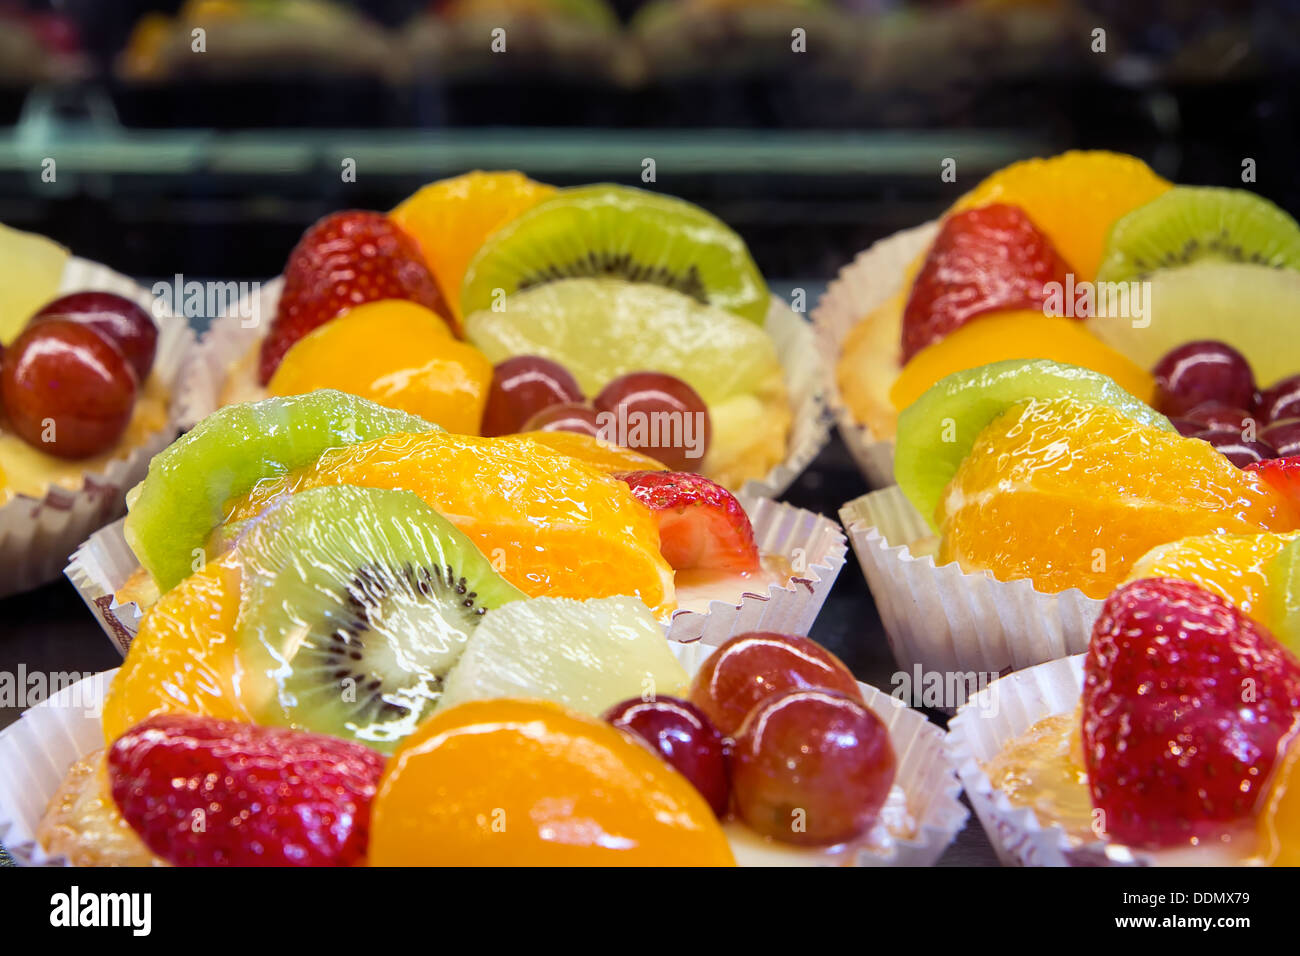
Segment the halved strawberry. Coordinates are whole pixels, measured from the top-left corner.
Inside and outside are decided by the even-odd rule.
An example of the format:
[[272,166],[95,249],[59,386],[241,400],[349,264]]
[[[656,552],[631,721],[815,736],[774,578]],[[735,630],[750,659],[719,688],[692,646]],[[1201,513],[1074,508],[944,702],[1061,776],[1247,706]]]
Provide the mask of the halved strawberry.
[[1082,702],[1084,758],[1094,807],[1103,814],[1097,822],[1108,837],[1133,847],[1154,848],[1219,839],[1252,817],[1284,738],[1300,713],[1300,662],[1264,628],[1220,597],[1190,582],[1152,577],[1130,583],[1109,596],[1094,627],[1084,667]]
[[902,320],[902,358],[905,363],[920,350],[938,341],[980,314],[1003,310],[1041,309],[1047,296],[1045,283],[1058,281],[1064,289],[1067,275],[1072,271],[1051,242],[1017,206],[994,204],[953,214],[945,220],[912,286]]
[[1251,463],[1244,470],[1256,473],[1265,481],[1300,506],[1300,455],[1290,457],[1267,460]]
[[259,380],[265,386],[290,347],[312,330],[354,306],[383,299],[406,299],[428,307],[450,321],[450,312],[416,242],[385,215],[377,212],[352,210],[327,215],[308,229],[291,253],[284,272],[284,284],[272,326],[261,345]]
[[708,479],[694,473],[641,471],[618,474],[619,478],[628,484],[634,496],[652,512],[658,522],[662,556],[675,570],[709,569],[740,573],[756,570],[759,566],[759,557],[751,524],[742,506],[729,491]]

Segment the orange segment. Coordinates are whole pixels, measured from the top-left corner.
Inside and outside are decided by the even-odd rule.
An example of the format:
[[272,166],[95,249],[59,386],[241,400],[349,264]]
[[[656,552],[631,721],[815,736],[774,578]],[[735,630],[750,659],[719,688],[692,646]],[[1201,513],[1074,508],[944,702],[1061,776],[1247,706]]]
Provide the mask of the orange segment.
[[1283,756],[1272,771],[1272,781],[1257,821],[1260,855],[1265,863],[1272,866],[1300,867],[1300,745],[1300,736],[1293,732],[1280,746],[1283,750]]
[[240,606],[239,570],[230,556],[216,559],[166,593],[144,617],[123,664],[108,689],[101,722],[106,743],[111,745],[122,733],[153,714],[176,712],[202,714],[218,718],[251,722],[236,693],[238,671],[231,640]]
[[657,460],[630,449],[600,440],[591,436],[574,432],[558,431],[534,431],[520,433],[520,437],[530,438],[551,449],[581,462],[588,467],[604,474],[614,474],[631,471],[665,471],[668,467]]
[[1052,241],[1063,258],[1075,268],[1076,279],[1092,281],[1096,275],[1109,229],[1119,217],[1170,189],[1171,184],[1155,174],[1145,163],[1135,157],[1103,151],[1072,151],[1046,159],[1031,159],[1013,164],[991,175],[953,205],[953,212],[1004,202],[1021,208]]
[[531,596],[545,595],[581,599],[622,594],[639,596],[651,609],[663,615],[674,607],[673,572],[660,554],[658,529],[648,510],[633,498],[627,485],[520,436],[481,438],[445,433],[392,436],[327,452],[313,465],[291,475],[261,483],[247,498],[234,503],[229,522],[252,517],[278,494],[336,483],[412,490],[466,534],[509,582]]
[[1109,407],[1083,404],[1068,399],[1017,405],[985,428],[947,488],[939,512],[942,539],[939,559],[958,562],[965,571],[988,571],[1001,580],[1030,578],[1041,591],[1054,592],[1077,586],[1092,597],[1103,598],[1124,579],[1135,561],[1157,545],[1193,535],[1295,530],[1300,527],[1300,515],[1292,505],[1254,475],[1240,471],[1207,443],[1135,423]]
[[1273,585],[1268,573],[1269,565],[1296,534],[1219,535],[1188,537],[1157,547],[1136,562],[1129,575],[1129,580],[1150,577],[1164,577],[1191,581],[1222,597],[1276,633],[1276,622],[1269,620],[1269,601]]
[[555,192],[554,187],[533,181],[517,172],[472,172],[424,186],[388,214],[395,222],[416,239],[451,309],[458,331],[462,323],[459,295],[466,267],[486,238],[502,226]]
[[1105,345],[1078,322],[1069,318],[1048,317],[1037,311],[1008,311],[981,316],[919,352],[908,362],[890,392],[891,403],[900,411],[910,405],[939,380],[953,373],[1008,359],[1047,359],[1085,367],[1106,375],[1136,397],[1149,404],[1154,402],[1156,388],[1153,376],[1123,355]]
[[607,724],[546,702],[501,699],[466,703],[434,716],[406,740],[390,761],[374,798],[368,859],[372,866],[476,865],[719,866],[735,864],[728,843],[708,805],[690,783],[649,750]]
[[382,300],[357,307],[306,335],[289,349],[267,387],[272,396],[298,395],[321,389],[336,389],[415,414],[452,432],[478,434],[492,376],[492,364],[476,348],[453,338],[447,325],[434,312],[414,303],[398,300]]

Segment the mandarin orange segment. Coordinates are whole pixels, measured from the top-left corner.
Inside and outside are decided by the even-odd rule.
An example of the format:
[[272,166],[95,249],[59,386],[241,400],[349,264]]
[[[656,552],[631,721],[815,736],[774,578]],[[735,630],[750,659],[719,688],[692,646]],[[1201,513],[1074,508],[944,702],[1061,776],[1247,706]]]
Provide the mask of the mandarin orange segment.
[[262,482],[249,496],[232,503],[228,522],[251,518],[278,494],[334,483],[411,490],[465,533],[508,581],[529,595],[581,598],[634,594],[661,616],[674,608],[673,572],[660,553],[658,528],[648,510],[633,498],[626,484],[521,436],[485,438],[444,433],[392,435],[376,441],[328,451],[314,464],[285,477]]
[[530,438],[557,452],[579,461],[587,467],[605,474],[615,474],[631,471],[665,471],[668,467],[661,462],[633,450],[581,433],[562,431],[534,431],[520,433],[520,437]]
[[729,845],[710,808],[692,785],[651,751],[609,725],[547,702],[498,699],[461,704],[432,717],[404,742],[390,761],[373,802],[368,862],[377,866],[478,865],[721,866],[734,864]]
[[238,699],[238,671],[232,639],[240,605],[240,574],[237,566],[229,555],[211,562],[166,593],[144,617],[123,664],[110,685],[104,704],[102,723],[105,742],[111,745],[122,733],[153,714],[175,712],[200,714],[222,719],[252,721]]
[[1020,161],[992,174],[954,204],[953,213],[1000,202],[1020,207],[1051,240],[1063,258],[1074,267],[1076,279],[1090,281],[1095,279],[1110,228],[1118,218],[1173,187],[1136,157],[1103,151],[1072,151],[1050,158]]
[[1260,856],[1268,866],[1300,866],[1300,744],[1300,736],[1293,732],[1280,746],[1283,750],[1283,756],[1273,770],[1271,783],[1257,820]]
[[517,172],[473,172],[427,185],[405,200],[388,215],[418,242],[427,263],[445,294],[459,331],[463,318],[458,295],[467,266],[487,237],[523,212],[555,193],[554,187],[536,182]]
[[1276,633],[1276,622],[1270,620],[1269,605],[1273,583],[1268,568],[1288,542],[1300,535],[1288,534],[1223,535],[1219,534],[1184,538],[1155,548],[1134,563],[1128,580],[1152,577],[1172,578],[1191,581],[1220,596]]
[[947,488],[939,512],[941,532],[940,561],[956,561],[968,572],[988,571],[1001,580],[1028,578],[1042,591],[1057,592],[1076,586],[1092,597],[1104,598],[1126,577],[1134,562],[1157,545],[1193,535],[1292,531],[1300,527],[1300,516],[1294,506],[1253,475],[1240,471],[1207,443],[1136,423],[1109,407],[1059,399],[1018,404],[985,428]]
[[1009,311],[983,315],[919,352],[906,365],[890,391],[890,399],[896,409],[901,410],[909,406],[939,380],[953,373],[1007,359],[1047,359],[1085,367],[1106,375],[1127,391],[1147,404],[1154,403],[1156,388],[1154,377],[1127,357],[1104,344],[1073,319],[1048,317],[1037,311]]
[[401,300],[381,300],[354,308],[303,337],[289,349],[267,387],[272,396],[298,395],[321,389],[335,389],[411,413],[455,433],[478,434],[492,376],[492,365],[476,348],[453,338],[447,324],[428,308]]

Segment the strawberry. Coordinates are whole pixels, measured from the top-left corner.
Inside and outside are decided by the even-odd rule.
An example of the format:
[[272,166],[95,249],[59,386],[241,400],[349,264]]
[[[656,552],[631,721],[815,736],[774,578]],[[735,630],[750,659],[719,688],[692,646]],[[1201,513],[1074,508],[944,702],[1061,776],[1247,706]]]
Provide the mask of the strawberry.
[[902,359],[905,364],[921,349],[938,341],[980,314],[998,310],[1041,309],[1046,298],[1045,283],[1056,281],[1064,288],[1071,269],[1049,240],[1017,206],[995,204],[953,214],[946,218],[914,282],[904,312],[902,324]]
[[427,266],[416,241],[383,214],[370,211],[344,211],[325,216],[306,231],[289,256],[276,315],[261,348],[259,374],[262,385],[266,384],[291,346],[308,333],[351,307],[381,299],[406,299],[428,307],[448,320],[450,314],[436,281]]
[[362,860],[367,849],[370,806],[385,761],[379,754],[355,742],[283,728],[263,727],[192,715],[170,714],[153,716],[122,735],[109,750],[108,766],[111,794],[122,814],[153,852],[176,865],[271,866],[352,865]]
[[1108,837],[1134,847],[1150,849],[1219,838],[1252,815],[1278,753],[1279,742],[1291,728],[1300,709],[1300,664],[1267,630],[1219,597],[1187,581],[1152,578],[1129,583],[1109,596],[1095,625],[1085,663],[1085,682],[1082,696],[1084,756],[1094,807],[1104,812],[1100,823]]
[[756,570],[760,563],[750,520],[742,506],[728,490],[708,479],[694,473],[640,471],[619,474],[618,478],[628,484],[634,497],[650,510],[658,523],[661,553],[674,570],[709,569],[740,573]]
[[1266,482],[1290,500],[1300,506],[1300,455],[1292,457],[1273,459],[1256,462],[1247,465],[1245,470],[1257,474]]

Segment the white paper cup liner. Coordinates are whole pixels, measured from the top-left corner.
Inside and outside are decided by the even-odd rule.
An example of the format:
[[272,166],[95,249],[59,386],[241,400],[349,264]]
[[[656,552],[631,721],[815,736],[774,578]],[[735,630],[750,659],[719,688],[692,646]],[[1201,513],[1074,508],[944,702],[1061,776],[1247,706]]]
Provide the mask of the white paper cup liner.
[[831,281],[812,314],[817,349],[826,372],[827,404],[845,443],[865,478],[873,487],[880,488],[894,484],[893,457],[894,443],[892,438],[879,439],[863,424],[858,422],[845,404],[838,388],[837,367],[845,338],[857,323],[899,291],[906,267],[931,244],[939,229],[937,221],[898,232],[877,242],[862,252]]
[[951,721],[944,747],[950,763],[955,767],[973,808],[1003,865],[1038,866],[1117,866],[1150,865],[1155,860],[1125,847],[1099,840],[1084,842],[1072,839],[1060,825],[1040,820],[1032,808],[1013,805],[1004,793],[994,787],[982,766],[999,753],[1006,744],[1046,716],[1071,713],[1078,707],[1083,681],[1083,653],[1032,667],[999,679],[971,698]]
[[[722,600],[710,601],[706,611],[684,610],[675,611],[668,629],[669,639],[685,643],[700,641],[716,646],[735,634],[758,630],[807,635],[845,561],[848,546],[841,528],[829,519],[794,506],[742,493],[738,498],[751,517],[757,545],[762,553],[784,557],[793,567],[792,579],[785,585],[773,585],[759,592],[743,594],[739,603]],[[120,519],[91,535],[73,554],[64,571],[113,643],[124,656],[139,627],[143,610],[134,602],[119,602],[115,595],[140,566],[124,538]]]
[[178,377],[195,338],[183,318],[173,317],[161,302],[156,313],[154,297],[132,280],[100,264],[72,256],[65,267],[58,295],[81,291],[104,291],[119,294],[141,304],[151,315],[162,314],[153,373],[170,390],[168,423],[121,457],[114,459],[98,470],[85,472],[77,488],[53,486],[40,498],[19,495],[0,507],[0,598],[27,590],[56,579],[73,549],[93,531],[125,513],[125,492],[144,476],[150,459],[178,434]]
[[[67,866],[66,858],[46,854],[34,838],[45,809],[72,764],[103,746],[100,718],[103,697],[116,670],[101,673],[63,690],[25,712],[18,721],[0,733],[0,839],[19,865]],[[836,865],[881,866],[932,866],[966,823],[969,813],[959,800],[961,789],[953,765],[945,754],[943,732],[923,716],[869,685],[859,684],[867,704],[887,726],[898,762],[896,784],[903,790],[915,830],[909,837],[899,837],[886,852],[861,851],[850,859],[833,859]],[[702,644],[675,645],[677,656],[692,674],[709,653]],[[782,865],[825,865],[833,860],[813,851],[781,853]]]
[[[812,326],[773,295],[764,327],[772,338],[784,370],[792,414],[791,430],[787,440],[787,456],[762,478],[747,481],[743,490],[752,495],[775,498],[783,494],[828,442],[831,421],[826,402],[826,384],[831,378],[815,345]],[[235,312],[217,317],[194,351],[184,376],[180,402],[181,425],[188,429],[219,408],[228,370],[258,342],[275,316],[283,281],[278,277],[261,285],[257,294],[241,302]]]
[[1038,591],[1030,580],[1000,581],[987,573],[966,573],[954,562],[938,566],[933,556],[915,556],[912,551],[933,532],[896,485],[860,497],[844,505],[839,512],[880,614],[894,655],[901,669],[911,671],[918,665],[926,672],[973,672],[1002,674],[1085,651],[1102,603],[1075,588],[1052,594]]

